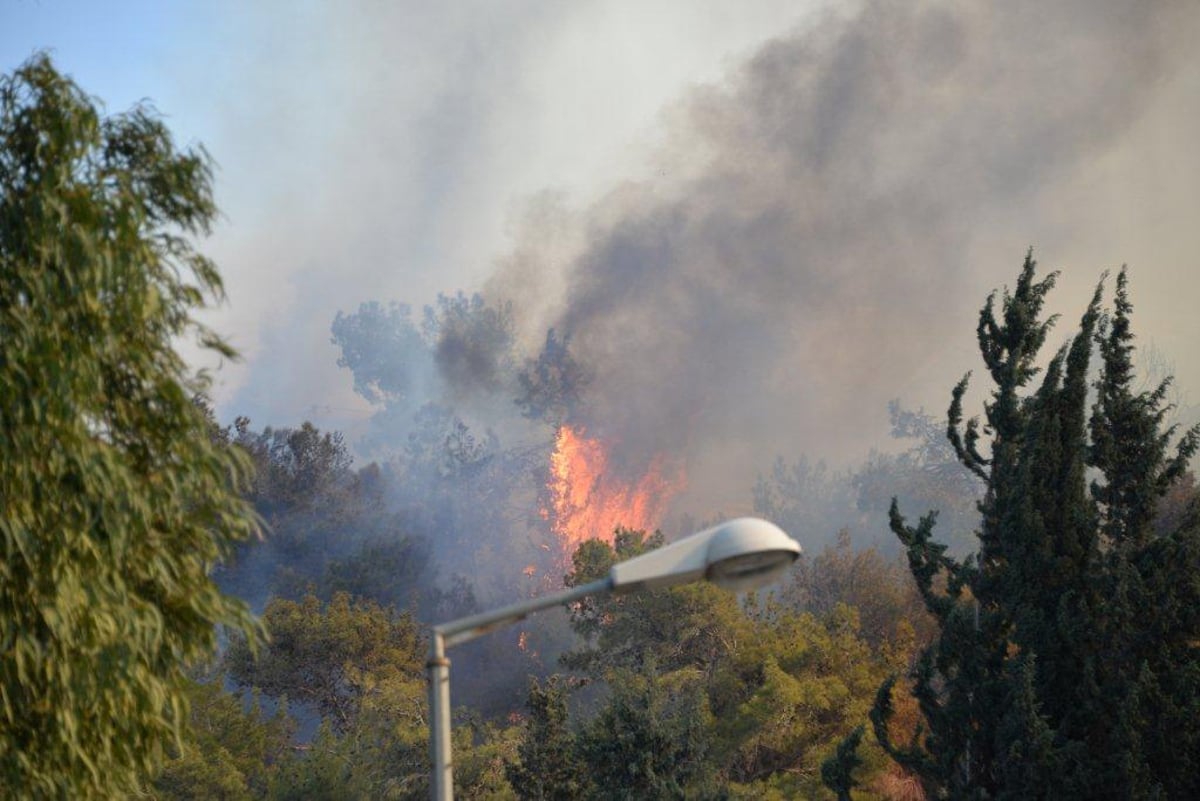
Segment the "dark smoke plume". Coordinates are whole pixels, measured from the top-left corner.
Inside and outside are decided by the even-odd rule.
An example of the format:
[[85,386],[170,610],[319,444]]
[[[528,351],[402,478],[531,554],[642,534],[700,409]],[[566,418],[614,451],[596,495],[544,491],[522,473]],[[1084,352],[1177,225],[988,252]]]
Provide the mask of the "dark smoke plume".
[[[636,468],[658,451],[686,454],[693,490],[720,499],[744,492],[746,478],[780,452],[858,459],[886,427],[886,400],[908,391],[939,408],[952,379],[970,366],[973,316],[985,292],[1014,274],[1029,244],[1054,267],[1082,237],[1106,232],[1072,230],[1070,222],[1089,219],[1085,209],[1050,231],[1039,218],[1080,174],[1124,141],[1164,80],[1178,72],[1199,28],[1200,8],[1192,3],[1079,2],[867,2],[850,16],[834,14],[794,35],[769,42],[723,87],[697,90],[672,113],[672,131],[656,175],[621,187],[573,219],[584,243],[566,265],[538,254],[539,218],[562,226],[563,209],[532,215],[527,237],[488,286],[491,298],[511,301],[527,341],[554,326],[591,377],[578,420],[620,443],[619,457]],[[1080,264],[1087,285],[1111,262]],[[1171,113],[1191,123],[1199,100]],[[1139,253],[1113,252],[1108,260],[1135,260]]]

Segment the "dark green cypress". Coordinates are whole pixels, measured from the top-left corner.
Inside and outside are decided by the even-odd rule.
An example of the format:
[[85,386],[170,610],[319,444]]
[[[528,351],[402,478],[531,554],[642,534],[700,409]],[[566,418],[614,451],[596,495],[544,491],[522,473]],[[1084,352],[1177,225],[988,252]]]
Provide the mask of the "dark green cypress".
[[1055,784],[1060,766],[1054,743],[1056,738],[1041,710],[1037,694],[1035,659],[1027,654],[1009,662],[1007,681],[1009,696],[997,730],[998,741],[1003,744],[997,751],[997,798],[1006,801],[1021,801],[1049,797],[1047,791]]
[[837,801],[852,801],[851,791],[854,786],[852,774],[863,762],[856,752],[864,733],[864,726],[857,726],[839,745],[834,755],[825,761],[821,766],[822,782],[837,794]]
[[[892,528],[905,546],[913,576],[940,630],[910,676],[925,726],[908,745],[890,742],[887,729],[894,682],[882,687],[872,718],[877,737],[895,759],[921,777],[929,796],[960,799],[1200,797],[1200,661],[1197,657],[1200,610],[1200,514],[1192,514],[1177,532],[1156,536],[1153,520],[1159,499],[1184,472],[1197,444],[1197,431],[1188,432],[1168,457],[1175,429],[1164,428],[1166,383],[1149,392],[1135,393],[1126,273],[1119,274],[1113,314],[1102,315],[1099,287],[1070,342],[1051,359],[1037,388],[1032,388],[1038,354],[1055,320],[1040,313],[1056,275],[1039,280],[1030,253],[1013,291],[987,298],[976,328],[981,354],[995,388],[984,407],[984,419],[962,420],[967,377],[953,389],[947,434],[961,462],[984,480],[978,554],[958,562],[933,537],[933,514],[910,527],[893,504]],[[1094,408],[1088,417],[1089,359],[1097,342],[1102,359]],[[1089,467],[1099,476],[1089,487]]]
[[[1200,626],[1200,530],[1193,513],[1178,528],[1163,535],[1155,533],[1155,511],[1160,498],[1183,476],[1200,436],[1197,428],[1186,431],[1173,451],[1170,444],[1178,429],[1163,425],[1171,407],[1165,401],[1170,378],[1150,390],[1135,392],[1134,350],[1127,273],[1123,268],[1118,276],[1113,315],[1106,319],[1097,338],[1103,365],[1092,415],[1089,461],[1101,476],[1091,484],[1105,550],[1102,585],[1108,602],[1099,623],[1104,637],[1105,658],[1099,675],[1103,696],[1120,725],[1110,728],[1111,784],[1128,789],[1128,797],[1200,797]],[[1098,704],[1091,718],[1099,726],[1106,709]]]

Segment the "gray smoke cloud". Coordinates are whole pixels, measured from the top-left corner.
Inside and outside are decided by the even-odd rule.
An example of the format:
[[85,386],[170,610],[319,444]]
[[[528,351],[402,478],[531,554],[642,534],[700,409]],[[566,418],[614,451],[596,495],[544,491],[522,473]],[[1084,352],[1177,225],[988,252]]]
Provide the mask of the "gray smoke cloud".
[[183,102],[203,112],[206,126],[197,134],[219,162],[218,201],[227,218],[207,248],[226,276],[230,304],[213,315],[212,324],[230,335],[247,360],[220,370],[217,400],[224,415],[247,414],[257,420],[313,419],[319,426],[344,430],[356,442],[372,410],[353,394],[351,377],[335,365],[339,354],[329,340],[329,325],[339,311],[351,313],[364,301],[403,302],[420,314],[441,293],[472,292],[484,283],[496,257],[511,245],[510,219],[517,201],[548,189],[562,196],[592,198],[624,174],[637,174],[637,150],[656,133],[654,121],[661,107],[692,82],[719,80],[728,62],[809,14],[808,5],[784,0],[661,0],[640,5],[602,0],[431,1],[321,0],[312,3],[219,1],[184,4],[181,34],[162,57],[178,85],[172,111]]
[[[775,454],[811,453],[837,462],[857,459],[887,431],[886,401],[893,396],[943,410],[951,381],[978,364],[973,349],[974,318],[987,291],[1014,278],[1028,245],[1046,268],[1067,270],[1054,301],[1064,313],[1064,337],[1102,270],[1130,262],[1138,326],[1179,361],[1197,332],[1195,321],[1168,299],[1195,287],[1197,160],[1186,133],[1196,132],[1200,93],[1195,47],[1200,8],[1191,3],[1089,2],[869,2],[767,43],[724,84],[696,90],[673,109],[660,159],[642,180],[624,184],[589,207],[573,210],[544,197],[530,209],[523,238],[488,284],[489,296],[513,302],[531,343],[551,325],[570,336],[574,355],[594,373],[581,421],[618,444],[617,458],[636,468],[660,451],[685,457],[693,500],[736,508],[748,478]],[[1189,362],[1181,367],[1184,386],[1197,378]]]

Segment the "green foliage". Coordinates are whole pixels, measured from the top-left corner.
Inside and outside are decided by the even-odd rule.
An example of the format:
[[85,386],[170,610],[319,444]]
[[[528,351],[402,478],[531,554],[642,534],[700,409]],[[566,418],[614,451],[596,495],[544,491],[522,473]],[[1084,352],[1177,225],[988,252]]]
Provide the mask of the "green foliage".
[[839,744],[834,756],[826,760],[821,767],[822,782],[837,794],[838,801],[851,801],[851,791],[854,786],[852,774],[863,763],[857,752],[866,727],[860,726],[853,730],[849,736]]
[[271,638],[268,647],[256,654],[243,638],[234,638],[226,657],[232,677],[241,685],[256,687],[268,695],[313,704],[340,730],[346,730],[366,712],[385,706],[412,707],[400,712],[408,718],[420,719],[423,700],[423,653],[416,625],[411,617],[366,600],[355,601],[346,593],[337,593],[327,605],[311,594],[298,602],[276,598],[269,603],[262,617]]
[[263,615],[271,643],[256,656],[239,637],[234,639],[226,656],[231,676],[241,685],[253,687],[267,695],[313,706],[322,714],[323,729],[302,760],[279,775],[277,798],[411,798],[426,794],[429,769],[423,644],[411,615],[339,592],[326,604],[311,594],[298,602],[276,598],[269,603]]
[[[1039,353],[1054,319],[1041,320],[1041,310],[1055,276],[1035,281],[1035,262],[1028,256],[1013,293],[1006,292],[998,315],[993,294],[981,312],[978,333],[981,355],[996,387],[985,407],[986,424],[961,420],[967,378],[955,387],[949,412],[948,438],[962,464],[985,482],[978,555],[955,561],[932,536],[935,514],[911,527],[893,502],[892,528],[907,549],[910,569],[939,633],[911,674],[925,727],[903,746],[890,739],[894,681],[884,683],[871,716],[877,736],[894,758],[920,776],[930,796],[960,798],[1106,798],[1193,797],[1200,791],[1194,755],[1200,742],[1199,618],[1195,580],[1200,531],[1194,514],[1176,512],[1174,527],[1155,527],[1163,496],[1180,482],[1200,434],[1188,431],[1169,455],[1173,429],[1164,429],[1166,383],[1149,392],[1135,392],[1126,276],[1121,271],[1113,313],[1102,314],[1099,287],[1081,320],[1079,333],[1047,363],[1040,385],[1030,391]],[[1088,416],[1089,361],[1096,344],[1102,357],[1095,404]]]
[[329,507],[335,519],[350,516],[362,489],[357,477],[351,471],[352,460],[340,433],[322,432],[306,421],[297,429],[269,427],[261,432],[252,432],[248,418],[240,417],[235,422],[235,442],[250,454],[256,469],[248,495],[271,529],[279,528],[288,515]]
[[1090,424],[1092,438],[1089,463],[1103,473],[1104,480],[1092,482],[1091,490],[1103,516],[1105,538],[1123,551],[1146,545],[1154,533],[1153,523],[1160,500],[1183,475],[1198,444],[1198,429],[1186,432],[1174,456],[1168,456],[1170,443],[1177,430],[1176,426],[1164,427],[1164,420],[1170,408],[1164,402],[1172,380],[1169,376],[1150,392],[1134,393],[1133,340],[1129,317],[1133,308],[1128,296],[1127,274],[1123,269],[1118,276],[1115,301],[1116,311],[1105,323],[1097,339],[1104,362],[1104,369],[1097,385],[1098,399]]
[[366,789],[356,778],[352,742],[349,738],[339,737],[328,724],[323,724],[313,741],[306,747],[304,756],[285,765],[280,772],[278,782],[270,797],[276,801],[339,801],[343,799],[367,798]]
[[427,547],[421,541],[403,537],[388,538],[376,537],[364,541],[358,550],[344,558],[330,560],[320,586],[324,594],[348,593],[372,600],[383,605],[416,610],[427,605],[434,590],[427,587],[427,576],[433,572]]
[[[771,787],[787,796],[815,798],[825,796],[820,780],[821,764],[833,754],[835,744],[850,733],[870,708],[874,690],[889,668],[883,653],[872,649],[860,636],[857,613],[842,604],[823,620],[769,606],[752,618],[753,627],[744,635],[726,670],[714,677],[709,695],[716,719],[723,764],[729,779],[745,789]],[[872,740],[864,747],[865,779],[875,778],[883,764],[882,755]]]
[[593,784],[588,797],[596,799],[678,799],[706,795],[716,767],[709,757],[712,739],[712,719],[704,689],[703,674],[697,669],[685,669],[661,676],[651,666],[645,671],[617,671],[612,677],[612,697],[580,736],[579,750]]
[[171,755],[162,772],[153,782],[153,796],[162,801],[184,801],[188,799],[242,799],[265,798],[275,789],[278,775],[293,758],[292,739],[294,725],[282,703],[271,716],[265,714],[255,693],[248,709],[242,697],[222,690],[223,676],[218,674],[193,683],[189,689],[190,713],[187,739],[182,750]]
[[1006,685],[1009,693],[997,729],[998,742],[1002,744],[996,755],[999,791],[997,797],[1014,801],[1042,796],[1057,783],[1056,771],[1060,770],[1055,745],[1055,735],[1044,715],[1037,695],[1033,655],[1024,654],[1006,664]]
[[[1114,607],[1104,620],[1104,653],[1120,655],[1098,660],[1097,683],[1101,691],[1118,704],[1117,724],[1105,746],[1116,758],[1116,769],[1108,785],[1128,789],[1131,795],[1178,798],[1200,795],[1200,613],[1200,500],[1193,490],[1189,502],[1177,494],[1188,487],[1186,468],[1200,441],[1200,427],[1185,432],[1172,454],[1168,443],[1177,429],[1164,426],[1169,378],[1150,391],[1135,392],[1127,277],[1123,269],[1117,281],[1114,313],[1102,323],[1098,339],[1104,363],[1091,423],[1090,463],[1104,476],[1089,486],[1098,511],[1103,550],[1104,595]],[[1172,515],[1170,500],[1187,510]],[[1083,717],[1079,725],[1094,724],[1095,718]]]
[[838,533],[837,541],[812,557],[802,554],[782,592],[782,598],[788,605],[823,618],[833,613],[839,604],[854,607],[859,615],[861,636],[875,648],[890,643],[893,647],[908,648],[913,637],[925,643],[932,634],[932,619],[926,611],[911,574],[899,560],[885,558],[876,547],[856,549],[847,529]]
[[208,575],[232,545],[256,533],[255,517],[234,486],[247,475],[247,460],[209,437],[205,415],[191,398],[206,387],[206,377],[192,375],[173,345],[187,337],[228,358],[233,351],[192,316],[223,291],[215,266],[191,246],[215,218],[209,161],[202,151],[177,151],[165,125],[146,107],[108,118],[42,55],[0,80],[0,473],[2,559],[0,563],[0,791],[7,797],[101,798],[129,792],[158,765],[165,743],[179,742],[188,707],[182,668],[214,650],[218,622],[254,631],[245,605],[221,594]]
[[[750,798],[829,797],[820,783],[820,767],[836,746],[868,712],[876,688],[891,667],[906,660],[898,650],[899,635],[876,648],[862,638],[857,611],[835,603],[820,617],[749,595],[740,606],[736,596],[701,582],[663,590],[587,600],[572,609],[572,623],[586,645],[563,656],[563,664],[604,682],[611,693],[578,736],[577,747],[595,783],[579,797],[689,798],[728,795]],[[598,541],[585,543],[576,551],[569,583],[578,584],[604,574],[615,560],[626,559],[662,543],[662,536],[620,530],[611,546]],[[883,753],[873,741],[864,744],[862,777],[873,782],[884,767]],[[880,625],[899,632],[903,627],[889,621]]]
[[571,801],[580,797],[587,780],[584,765],[577,753],[575,734],[569,730],[567,719],[567,692],[562,683],[553,678],[543,686],[533,679],[530,683],[527,704],[529,715],[524,724],[521,739],[517,748],[518,761],[508,763],[505,769],[507,778],[518,798],[524,801]]
[[249,419],[240,416],[232,427],[216,432],[248,454],[256,469],[247,496],[266,523],[267,538],[243,544],[217,574],[221,587],[261,608],[272,594],[295,599],[312,590],[327,600],[338,590],[426,613],[437,607],[443,599],[434,586],[435,577],[428,544],[423,538],[409,535],[402,517],[388,509],[383,496],[387,477],[375,463],[356,470],[340,432],[323,432],[308,422],[295,429],[284,427],[252,431]]
[[[466,801],[513,801],[519,797],[510,783],[508,775],[509,767],[514,764],[520,739],[518,727],[510,725],[506,728],[473,720],[458,724],[454,746],[455,772],[455,796]],[[429,792],[426,786],[421,797],[428,797]]]
[[[582,648],[563,654],[562,663],[570,669],[585,671],[600,679],[613,668],[637,670],[649,659],[663,672],[712,664],[726,656],[735,641],[728,635],[742,616],[733,595],[707,582],[684,585],[671,589],[585,599],[572,609],[572,625],[586,643]],[[663,544],[662,534],[658,532],[648,538],[641,532],[618,529],[613,546],[596,540],[582,544],[572,557],[574,569],[565,579],[568,586],[583,584],[605,575],[614,562],[625,560]]]

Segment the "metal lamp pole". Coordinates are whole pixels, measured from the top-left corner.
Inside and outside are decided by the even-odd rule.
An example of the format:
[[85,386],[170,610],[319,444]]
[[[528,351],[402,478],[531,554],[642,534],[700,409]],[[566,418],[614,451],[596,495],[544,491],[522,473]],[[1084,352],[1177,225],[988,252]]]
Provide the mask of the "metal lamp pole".
[[449,678],[450,660],[444,655],[447,648],[472,640],[498,628],[518,622],[534,612],[578,600],[586,596],[607,593],[613,589],[611,577],[606,578],[545,596],[516,603],[500,609],[463,618],[433,627],[429,661],[427,662],[431,716],[431,752],[433,768],[431,797],[436,801],[452,801],[452,775]]
[[738,592],[764,585],[783,573],[800,554],[800,546],[774,524],[754,518],[740,518],[682,539],[664,547],[613,566],[605,578],[559,592],[433,626],[428,664],[432,772],[431,793],[432,801],[453,801],[453,768],[451,746],[448,648],[474,639],[496,629],[520,621],[532,613],[594,595],[631,592],[705,579]]

